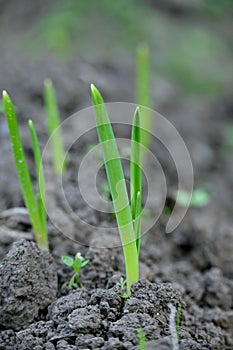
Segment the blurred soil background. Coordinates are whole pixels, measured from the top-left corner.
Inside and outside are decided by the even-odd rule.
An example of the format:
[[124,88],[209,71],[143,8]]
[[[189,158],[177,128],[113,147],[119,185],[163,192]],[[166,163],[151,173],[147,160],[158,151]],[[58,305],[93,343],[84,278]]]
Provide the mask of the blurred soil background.
[[[0,1],[0,90],[7,89],[16,107],[23,140],[32,175],[35,181],[34,165],[27,124],[28,119],[34,120],[42,150],[47,141],[43,100],[43,82],[46,77],[52,78],[56,90],[62,119],[69,117],[72,113],[91,105],[90,92],[90,83],[94,83],[102,92],[106,102],[136,102],[135,83],[136,47],[143,42],[149,46],[151,55],[151,107],[172,122],[183,138],[191,155],[194,171],[195,189],[206,188],[209,195],[206,205],[200,208],[190,208],[184,220],[175,232],[170,235],[164,235],[164,225],[168,218],[165,211],[159,223],[145,238],[141,252],[141,261],[151,276],[150,280],[163,287],[163,282],[171,282],[176,289],[176,282],[181,288],[187,307],[184,311],[182,339],[193,341],[193,348],[232,349],[232,310],[233,266],[232,262],[233,240],[233,175],[233,0],[227,0],[101,0],[13,1]],[[88,288],[105,288],[116,284],[110,279],[115,272],[122,274],[123,260],[119,252],[104,249],[100,252],[96,247],[81,248],[60,235],[49,225],[51,251],[56,260],[59,280],[58,301],[62,292],[61,287],[69,272],[61,263],[60,255],[64,253],[74,255],[80,248],[92,261],[83,274],[84,285]],[[16,175],[2,103],[0,101],[0,194],[0,213],[11,208],[24,206]],[[2,221],[0,239],[0,259],[4,258],[12,243],[20,238],[32,239],[30,223],[25,219],[7,219],[0,217]],[[177,190],[177,178],[174,165],[166,152],[158,147],[156,155],[165,170],[170,194]],[[82,210],[83,203],[78,201],[74,194],[76,187],[72,173],[68,172],[64,176],[64,187],[76,210]],[[27,339],[23,330],[15,334],[11,328],[9,337],[12,345],[17,339],[18,349],[28,349]],[[84,207],[84,214],[95,223],[103,220]],[[34,323],[25,331],[34,339],[38,324]],[[156,339],[169,333],[161,323]],[[128,327],[127,323],[121,326],[120,343]],[[9,259],[16,256],[13,250],[5,261],[6,270],[10,265]],[[75,167],[77,159],[75,151],[71,158],[71,166]],[[3,350],[6,343],[4,329],[0,344]],[[167,209],[172,209],[172,198],[167,196]],[[43,321],[47,317],[54,322],[54,316],[49,315],[44,310]],[[52,326],[55,335],[60,335],[55,322]],[[73,334],[68,341],[73,350],[74,338]],[[156,288],[145,283],[144,290]],[[96,229],[96,240],[103,240]],[[113,238],[106,230],[106,241]],[[189,343],[184,343],[182,349],[191,348]],[[109,334],[102,332],[103,343]],[[64,349],[55,345],[47,349]],[[69,306],[62,314],[69,315]],[[118,329],[112,333],[118,339]],[[120,304],[119,320],[123,315]],[[43,322],[46,329],[52,325]],[[104,349],[112,348],[107,342]],[[65,226],[70,219],[67,214]],[[132,347],[136,340],[125,349]],[[170,296],[166,290],[163,295]],[[77,229],[77,235],[83,233]],[[65,325],[70,328],[67,319]],[[83,293],[79,289],[76,294]]]

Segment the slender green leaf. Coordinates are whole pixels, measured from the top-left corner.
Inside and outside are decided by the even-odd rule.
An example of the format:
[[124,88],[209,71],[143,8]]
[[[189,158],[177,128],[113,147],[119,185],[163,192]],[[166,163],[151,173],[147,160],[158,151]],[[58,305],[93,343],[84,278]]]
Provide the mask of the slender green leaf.
[[131,200],[132,216],[133,220],[135,220],[135,216],[137,197],[139,191],[141,193],[142,189],[142,185],[141,164],[141,157],[140,152],[141,154],[140,140],[141,142],[140,133],[140,121],[139,108],[137,108],[135,112],[134,118],[133,121],[131,141],[131,148],[130,171],[130,180]]
[[132,217],[134,224],[134,228],[136,239],[136,244],[139,257],[140,250],[141,222],[140,218],[142,205],[142,195],[141,197],[142,189],[142,183],[141,160],[141,144],[140,146],[141,138],[140,119],[139,108],[137,107],[134,117],[133,121],[131,141],[131,148],[130,171],[130,179],[131,199],[131,203]]
[[60,117],[57,102],[55,91],[51,80],[46,78],[44,85],[44,95],[45,105],[47,117],[47,126],[49,137],[51,137],[51,144],[53,157],[54,169],[56,174],[61,174],[64,169],[64,164],[65,154],[63,141],[61,132],[60,123]]
[[37,198],[38,210],[40,218],[41,226],[41,233],[43,237],[44,243],[45,245],[47,241],[47,233],[46,212],[46,195],[45,184],[43,168],[38,140],[36,132],[33,123],[30,119],[28,123],[33,147],[34,158],[36,167],[36,172],[38,188],[38,194]]
[[91,89],[93,104],[95,109],[97,130],[99,141],[102,147],[105,167],[115,212],[122,244],[124,253],[126,271],[127,285],[127,292],[130,296],[130,288],[132,284],[138,281],[138,261],[137,250],[135,240],[135,234],[132,220],[132,216],[125,180],[118,149],[115,138],[103,99],[97,88],[93,85],[91,85]]
[[136,238],[136,243],[138,255],[139,257],[140,252],[141,234],[141,220],[142,202],[142,197],[141,192],[139,192],[137,193],[136,206],[135,213],[134,226]]
[[38,213],[40,218],[41,226],[41,233],[44,249],[48,250],[48,243],[47,226],[46,213],[45,204],[43,200],[42,199],[41,194],[42,193],[38,192],[37,197],[38,209]]

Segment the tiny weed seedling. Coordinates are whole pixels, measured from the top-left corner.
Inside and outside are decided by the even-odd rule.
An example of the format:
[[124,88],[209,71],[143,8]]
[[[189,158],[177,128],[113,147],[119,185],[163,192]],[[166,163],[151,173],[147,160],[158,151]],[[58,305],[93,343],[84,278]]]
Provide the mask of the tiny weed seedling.
[[147,341],[145,331],[141,328],[140,327],[137,331],[138,343],[138,350],[146,350],[146,345]]
[[47,128],[49,137],[52,137],[51,142],[53,160],[54,170],[56,174],[60,174],[63,172],[65,164],[64,163],[65,155],[64,146],[60,127],[60,117],[57,102],[55,91],[51,79],[46,79],[44,83],[44,98],[47,117]]
[[103,99],[97,88],[91,84],[91,91],[93,104],[95,109],[96,121],[96,125],[99,141],[101,145],[103,154],[105,168],[113,204],[113,206],[117,222],[124,254],[127,285],[127,295],[130,296],[130,289],[132,284],[137,282],[139,277],[139,272],[138,261],[140,245],[140,229],[141,201],[142,197],[141,192],[141,179],[140,156],[140,141],[139,108],[136,108],[132,130],[131,149],[130,183],[131,201],[131,206],[129,201],[124,174],[116,141]]
[[8,94],[4,90],[3,95],[3,101],[5,113],[8,125],[10,139],[17,173],[24,201],[27,208],[32,225],[36,240],[40,248],[48,250],[47,228],[46,221],[45,198],[45,190],[43,170],[40,151],[36,132],[32,121],[30,120],[28,124],[32,143],[35,163],[38,189],[37,196],[34,192],[31,178],[29,172],[26,160],[22,142],[19,130],[18,123],[13,104]]
[[62,256],[61,258],[64,264],[70,267],[74,270],[74,273],[71,278],[69,282],[64,284],[69,286],[70,288],[74,286],[74,287],[79,288],[81,287],[80,278],[79,279],[80,270],[84,267],[89,263],[89,260],[84,258],[80,253],[76,253],[74,260],[72,257],[66,256]]
[[181,311],[182,307],[181,304],[179,304],[177,309],[176,320],[176,332],[177,344],[179,340],[179,331],[180,327],[181,315]]
[[121,277],[119,283],[118,281],[117,285],[120,286],[122,294],[122,298],[125,299],[129,298],[128,297],[127,290],[127,280],[125,278]]
[[169,328],[171,337],[172,347],[173,350],[178,350],[178,346],[177,329],[177,311],[175,306],[171,303],[169,303],[168,306],[170,310],[169,324]]

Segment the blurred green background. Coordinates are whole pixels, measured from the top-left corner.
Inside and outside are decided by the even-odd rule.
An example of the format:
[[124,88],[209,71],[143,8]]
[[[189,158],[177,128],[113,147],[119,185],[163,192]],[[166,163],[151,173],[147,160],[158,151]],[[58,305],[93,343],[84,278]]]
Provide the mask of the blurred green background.
[[135,46],[140,42],[147,42],[151,50],[152,63],[153,71],[160,75],[177,82],[186,93],[214,96],[223,94],[232,82],[233,62],[232,58],[233,50],[232,24],[233,6],[233,0],[208,0],[194,1],[190,0],[182,1],[175,0],[159,1],[120,0],[116,1],[106,0],[97,1],[93,0],[79,1],[75,0],[55,1],[47,11],[34,22],[30,32],[24,37],[25,45],[29,45],[33,52],[37,54],[48,54],[59,55],[62,60],[70,56],[74,56],[95,60],[131,60],[134,65]]
[[95,61],[113,61],[119,62],[123,60],[134,65],[135,59],[135,49],[138,43],[146,42],[151,50],[151,60],[153,72],[178,84],[185,94],[204,95],[210,97],[223,96],[232,84],[233,60],[233,40],[232,31],[233,0],[225,0],[119,0],[115,1],[109,0],[52,0],[47,4],[43,1],[30,2],[29,0],[23,0],[17,3],[14,1],[2,2],[2,14],[5,8],[5,21],[2,21],[1,30],[3,38],[5,33],[13,39],[14,45],[18,46],[25,53],[35,56],[51,55],[63,61],[73,57]]

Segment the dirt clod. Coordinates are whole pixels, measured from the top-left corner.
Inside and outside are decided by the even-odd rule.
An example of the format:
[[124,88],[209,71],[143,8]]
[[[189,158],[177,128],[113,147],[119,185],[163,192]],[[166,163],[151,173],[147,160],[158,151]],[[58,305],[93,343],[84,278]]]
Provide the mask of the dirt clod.
[[0,266],[0,312],[1,316],[0,321],[1,326],[7,326],[15,330],[22,329],[29,325],[32,321],[38,317],[39,312],[44,310],[55,298],[57,290],[57,278],[52,256],[47,252],[41,251],[35,243],[23,240],[14,243],[12,248],[3,260]]

